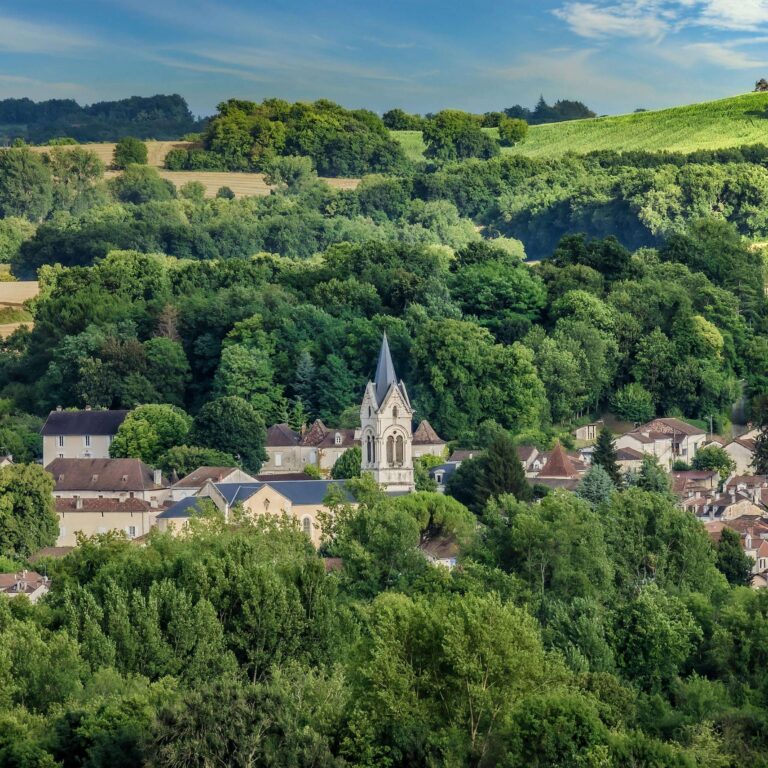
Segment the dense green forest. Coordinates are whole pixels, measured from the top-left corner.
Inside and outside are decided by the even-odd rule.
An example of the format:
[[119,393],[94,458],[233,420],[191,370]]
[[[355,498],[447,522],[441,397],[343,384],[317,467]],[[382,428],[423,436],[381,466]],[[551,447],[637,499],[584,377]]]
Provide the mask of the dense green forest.
[[[295,157],[301,119],[315,125],[323,109],[284,117],[227,102],[249,125],[240,157],[255,164],[254,125],[281,123],[286,139],[258,159],[276,189],[269,197],[206,199],[200,183],[176,188],[147,166],[133,165],[107,182],[100,161],[82,148],[56,148],[43,157],[21,147],[0,153],[0,257],[19,278],[40,278],[40,295],[30,305],[35,324],[0,343],[0,443],[22,460],[36,457],[38,418],[57,405],[136,408],[113,448],[127,454],[136,435],[148,461],[176,470],[238,456],[250,471],[259,471],[265,426],[277,421],[355,426],[363,386],[372,374],[383,330],[416,409],[451,445],[487,449],[484,459],[467,463],[459,500],[426,491],[392,500],[361,479],[351,484],[360,507],[335,497],[320,556],[286,520],[227,525],[207,511],[184,538],[153,533],[144,548],[111,533],[85,542],[68,557],[34,564],[52,577],[52,595],[33,608],[22,598],[0,602],[0,768],[111,766],[712,766],[768,765],[764,637],[768,597],[750,589],[740,546],[727,536],[715,547],[696,518],[676,508],[664,475],[649,461],[627,488],[595,470],[576,495],[555,493],[531,504],[529,488],[505,477],[518,442],[549,448],[581,419],[608,408],[631,421],[672,414],[724,426],[741,395],[757,407],[768,393],[768,335],[763,256],[768,190],[763,146],[694,155],[602,153],[547,161],[508,156],[457,160],[472,127],[448,115],[429,162],[414,165],[389,152],[386,136],[366,113],[349,116],[329,106],[330,134],[304,127],[303,157]],[[14,523],[29,507],[6,471],[0,522],[1,570],[16,570],[47,534]],[[390,158],[354,190],[333,190],[317,179],[318,161],[339,120],[360,121],[360,143],[337,146],[333,162],[369,168],[372,157]],[[443,533],[461,543],[460,566],[452,571],[428,564],[417,544]],[[147,443],[148,426],[163,419],[165,443]],[[344,568],[326,574],[322,557],[342,558]]]
[[51,140],[66,137],[82,142],[116,141],[127,134],[145,138],[176,140],[188,132],[200,130],[203,124],[192,115],[184,98],[178,95],[157,95],[150,97],[134,97],[82,106],[72,99],[57,99],[35,102],[27,98],[12,98],[0,100],[0,144],[6,144],[18,138],[32,143],[46,143]]

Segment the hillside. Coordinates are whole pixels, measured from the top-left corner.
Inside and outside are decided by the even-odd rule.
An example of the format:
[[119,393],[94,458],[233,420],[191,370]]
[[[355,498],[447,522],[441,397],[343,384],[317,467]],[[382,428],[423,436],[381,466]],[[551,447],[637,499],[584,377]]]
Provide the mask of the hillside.
[[[644,150],[653,151],[662,150],[688,152],[705,149],[718,149],[749,144],[768,143],[768,93],[751,93],[731,98],[680,107],[619,116],[532,126],[524,144],[514,148],[504,148],[502,152],[513,152],[532,157],[560,156],[568,152],[583,153],[599,150]],[[413,160],[421,156],[421,142],[418,132],[392,132]]]

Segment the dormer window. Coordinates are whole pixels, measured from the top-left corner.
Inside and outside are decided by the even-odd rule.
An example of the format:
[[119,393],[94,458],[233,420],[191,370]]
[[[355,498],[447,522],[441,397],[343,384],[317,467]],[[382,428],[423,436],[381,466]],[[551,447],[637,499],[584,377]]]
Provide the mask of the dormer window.
[[94,483],[98,481],[98,474],[94,474],[93,476],[92,474],[92,482],[94,482]]
[[337,432],[335,435],[334,441],[336,446],[340,446],[342,443],[342,438],[341,434]]
[[[122,477],[122,481],[123,483],[127,483],[128,479],[128,477],[127,475],[123,475]],[[93,476],[96,477],[98,476]]]

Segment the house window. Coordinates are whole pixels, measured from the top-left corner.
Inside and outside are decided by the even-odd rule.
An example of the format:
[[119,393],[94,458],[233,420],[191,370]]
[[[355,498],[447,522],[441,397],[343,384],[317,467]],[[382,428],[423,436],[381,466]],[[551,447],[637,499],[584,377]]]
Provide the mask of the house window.
[[444,477],[443,473],[436,473],[435,475],[435,479],[438,484],[442,485],[443,483],[443,477]]
[[84,437],[84,441],[85,447],[90,447],[91,445],[91,436],[89,435],[85,435]]
[[278,453],[276,454],[275,455],[275,466],[277,467],[281,467],[282,465],[282,454]]
[[308,517],[304,517],[302,524],[303,532],[310,537],[311,533],[311,519]]
[[342,436],[337,432],[334,439],[335,443],[336,446],[340,446],[342,443]]
[[58,456],[58,458],[64,458],[64,454],[63,453],[59,453]]
[[64,437],[63,435],[59,435],[57,439],[58,441],[58,446],[60,447],[64,447]]
[[128,534],[129,538],[135,538],[136,536],[136,527],[134,526],[129,526],[128,529]]

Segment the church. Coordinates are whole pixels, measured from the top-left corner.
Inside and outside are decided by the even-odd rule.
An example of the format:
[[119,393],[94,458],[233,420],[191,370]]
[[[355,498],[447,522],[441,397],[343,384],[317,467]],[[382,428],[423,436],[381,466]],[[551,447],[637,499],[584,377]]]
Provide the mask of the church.
[[205,499],[213,503],[226,518],[237,504],[251,515],[284,514],[295,519],[316,546],[322,541],[321,514],[326,511],[325,500],[333,486],[345,494],[345,481],[294,479],[289,474],[301,471],[309,461],[321,469],[330,469],[338,456],[354,445],[360,445],[362,454],[361,472],[370,474],[386,493],[397,495],[415,491],[414,459],[429,453],[439,456],[444,455],[445,445],[425,419],[414,434],[412,426],[414,412],[404,382],[397,378],[387,339],[384,334],[373,380],[367,382],[360,409],[361,428],[354,430],[330,430],[317,420],[305,434],[298,434],[284,424],[269,428],[273,437],[269,463],[262,467],[262,474],[252,482],[226,482],[208,481],[196,495],[184,498],[157,516],[157,524],[161,531],[180,531],[199,508],[200,501]]
[[316,467],[322,475],[328,475],[340,456],[354,446],[360,446],[362,453],[362,470],[373,474],[381,485],[392,490],[408,490],[413,488],[413,460],[425,455],[444,456],[447,445],[437,434],[427,420],[422,420],[415,432],[412,425],[414,412],[404,383],[397,378],[386,335],[382,339],[374,379],[367,384],[360,410],[360,428],[328,428],[319,418],[307,429],[296,432],[288,424],[276,424],[268,429],[266,444],[267,460],[261,468],[263,475],[287,476],[304,472],[308,465]]

